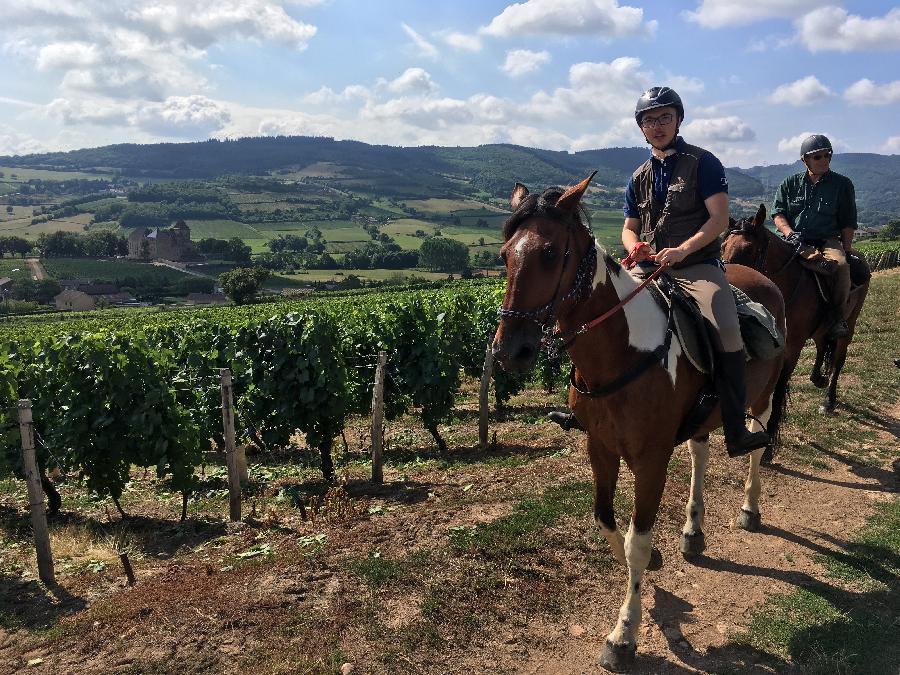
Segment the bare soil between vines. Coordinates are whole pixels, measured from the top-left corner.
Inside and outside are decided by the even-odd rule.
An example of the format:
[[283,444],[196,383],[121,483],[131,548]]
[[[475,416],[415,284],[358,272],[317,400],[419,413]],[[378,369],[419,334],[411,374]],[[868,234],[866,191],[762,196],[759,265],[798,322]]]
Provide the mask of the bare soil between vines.
[[[451,528],[492,522],[513,512],[521,499],[542,494],[550,485],[590,480],[590,470],[578,437],[545,425],[512,420],[496,425],[497,445],[485,454],[471,448],[451,451],[452,467],[388,469],[385,486],[370,486],[361,467],[345,470],[339,495],[340,507],[304,521],[295,507],[261,497],[244,503],[257,511],[242,528],[227,528],[214,512],[179,526],[157,499],[134,500],[130,527],[137,585],[128,589],[118,565],[60,574],[60,588],[50,593],[26,576],[1,575],[4,612],[20,618],[20,627],[0,630],[0,672],[92,673],[97,672],[336,672],[344,662],[353,664],[353,672],[466,673],[599,673],[594,662],[622,600],[625,576],[595,534],[588,512],[553,523],[546,550],[526,551],[514,569],[500,569],[487,594],[490,606],[482,607],[478,589],[466,589],[459,570],[472,562],[449,547]],[[664,566],[648,575],[636,673],[779,672],[784,665],[732,640],[754,610],[770,596],[816,580],[833,585],[813,556],[843,547],[878,502],[900,487],[888,460],[883,466],[862,466],[837,453],[820,454],[817,468],[785,456],[763,472],[762,531],[750,534],[731,525],[741,502],[746,463],[727,459],[715,436],[707,486],[707,554],[689,563],[677,550],[689,475],[686,447],[677,448],[654,538]],[[374,586],[353,566],[362,560],[417,561],[408,579]],[[442,592],[464,598],[442,618],[464,626],[433,625],[428,612]],[[25,509],[6,498],[2,508],[6,531],[27,529]],[[95,508],[93,513],[63,512],[60,522],[107,521],[112,529],[119,518]],[[897,409],[883,441],[896,443]],[[619,490],[631,491],[630,475],[624,468]],[[453,430],[472,438],[477,429],[463,424]]]

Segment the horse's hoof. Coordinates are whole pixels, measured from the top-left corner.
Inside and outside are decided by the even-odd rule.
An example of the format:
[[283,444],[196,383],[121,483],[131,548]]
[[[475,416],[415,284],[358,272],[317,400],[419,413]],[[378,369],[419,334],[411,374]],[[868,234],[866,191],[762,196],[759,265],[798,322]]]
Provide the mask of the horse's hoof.
[[651,557],[647,567],[647,571],[657,571],[661,569],[663,565],[663,561],[661,553],[657,547],[653,547],[651,553]]
[[699,531],[695,534],[682,534],[680,542],[680,550],[685,558],[691,558],[697,556],[702,555],[706,548],[705,537],[703,531]]
[[836,404],[824,403],[820,405],[818,410],[820,414],[834,414],[836,406]]
[[636,644],[616,644],[607,639],[597,660],[599,665],[609,671],[618,673],[627,672],[634,664],[636,656]]
[[750,532],[758,532],[761,526],[761,517],[760,513],[754,513],[742,508],[739,516],[737,520],[737,526],[740,528]]
[[821,374],[812,373],[810,376],[810,381],[818,388],[824,388],[828,383],[828,378]]

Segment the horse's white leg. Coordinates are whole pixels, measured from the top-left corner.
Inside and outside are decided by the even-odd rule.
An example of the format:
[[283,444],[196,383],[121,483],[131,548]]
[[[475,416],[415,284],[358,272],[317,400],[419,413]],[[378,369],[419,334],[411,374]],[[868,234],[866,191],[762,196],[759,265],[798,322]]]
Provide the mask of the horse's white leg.
[[[761,493],[761,481],[759,473],[760,463],[766,448],[760,448],[751,452],[749,470],[745,485],[745,498],[737,522],[740,528],[750,531],[758,531],[761,524],[761,518],[759,506],[759,497]],[[752,420],[750,427],[751,432],[764,429],[771,415],[772,409],[771,397],[768,406],[764,412],[759,417],[759,422]]]
[[627,565],[625,549],[625,540],[621,533],[618,529],[613,530],[608,527],[599,518],[595,520],[601,531],[601,532],[608,542],[611,550],[616,560],[623,565]]
[[599,658],[600,665],[615,672],[620,672],[632,665],[636,651],[636,635],[641,622],[641,591],[643,575],[651,559],[652,547],[652,529],[645,532],[636,532],[633,520],[625,539],[625,556],[628,568],[628,584],[624,603],[620,609],[618,621],[613,631],[608,635]]
[[689,439],[688,444],[691,455],[692,469],[690,493],[686,506],[686,520],[682,533],[680,549],[685,556],[698,555],[702,554],[705,549],[705,537],[703,531],[705,508],[703,495],[705,475],[709,457],[709,439],[708,435],[703,439]]

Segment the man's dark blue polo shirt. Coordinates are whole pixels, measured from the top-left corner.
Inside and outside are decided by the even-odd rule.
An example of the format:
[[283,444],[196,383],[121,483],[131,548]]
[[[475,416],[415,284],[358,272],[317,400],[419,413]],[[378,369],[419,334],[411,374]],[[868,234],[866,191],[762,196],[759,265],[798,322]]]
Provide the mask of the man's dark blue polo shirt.
[[[723,165],[711,152],[705,151],[699,158],[697,171],[698,189],[703,200],[718,193],[729,191]],[[674,146],[675,152],[661,161],[651,154],[651,160],[653,168],[653,189],[654,197],[660,204],[664,204],[672,173],[679,154],[683,151],[686,144],[682,137],[678,136]],[[629,218],[641,218],[634,192],[633,185],[633,178],[629,178],[625,194],[624,217]]]

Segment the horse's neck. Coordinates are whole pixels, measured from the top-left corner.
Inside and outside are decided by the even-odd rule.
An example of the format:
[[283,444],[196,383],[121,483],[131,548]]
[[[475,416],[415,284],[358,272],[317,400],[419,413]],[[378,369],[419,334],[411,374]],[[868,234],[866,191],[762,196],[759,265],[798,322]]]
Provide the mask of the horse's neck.
[[761,272],[770,277],[785,297],[785,302],[789,299],[786,294],[793,291],[806,270],[800,264],[798,260],[791,258],[796,258],[794,248],[786,245],[776,236],[770,232],[766,234],[770,239],[767,246],[764,268]]
[[[623,372],[629,352],[651,352],[664,342],[667,325],[666,315],[652,297],[649,291],[642,290],[620,309],[603,322],[575,340],[569,350],[572,360],[581,371],[587,369],[602,377]],[[589,297],[565,316],[560,316],[560,326],[563,331],[573,330],[610,310],[623,300],[639,286],[639,282],[597,244],[597,261]],[[672,358],[669,367],[674,381],[675,358]]]

